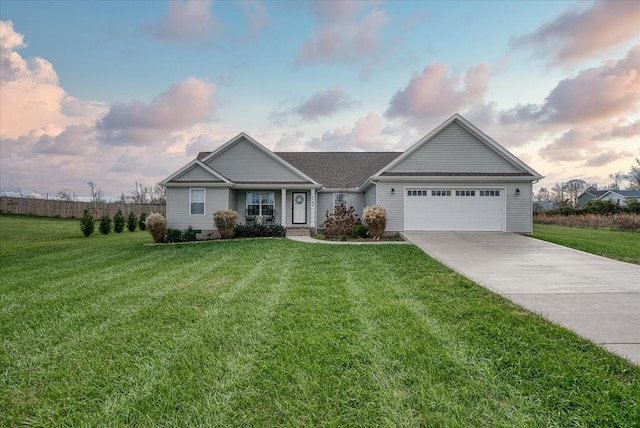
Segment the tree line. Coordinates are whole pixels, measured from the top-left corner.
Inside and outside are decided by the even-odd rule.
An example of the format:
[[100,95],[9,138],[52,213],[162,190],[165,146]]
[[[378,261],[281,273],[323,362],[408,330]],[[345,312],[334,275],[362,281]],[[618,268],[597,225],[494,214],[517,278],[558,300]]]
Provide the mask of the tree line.
[[640,158],[636,158],[637,165],[632,165],[628,173],[615,173],[608,175],[611,181],[604,186],[600,186],[596,183],[591,183],[581,179],[574,179],[563,182],[555,183],[552,188],[542,187],[534,195],[534,200],[541,202],[553,202],[559,207],[576,207],[578,203],[578,197],[586,191],[605,190],[640,190]]
[[[151,186],[145,185],[136,181],[134,189],[129,193],[122,192],[118,201],[124,204],[150,204],[161,205],[166,203],[166,189],[158,184]],[[106,196],[94,181],[90,180],[87,184],[89,188],[89,195],[90,201],[97,204],[106,202]],[[56,198],[63,201],[78,201],[78,194],[74,191],[66,188],[61,190],[56,194]]]

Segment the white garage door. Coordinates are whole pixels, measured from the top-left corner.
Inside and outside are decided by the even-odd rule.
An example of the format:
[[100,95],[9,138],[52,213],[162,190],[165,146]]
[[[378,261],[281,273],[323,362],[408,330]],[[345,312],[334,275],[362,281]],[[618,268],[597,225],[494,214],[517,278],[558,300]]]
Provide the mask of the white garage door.
[[500,188],[485,189],[481,188],[406,188],[404,192],[404,212],[405,230],[435,230],[468,231],[504,231],[505,215],[505,190]]

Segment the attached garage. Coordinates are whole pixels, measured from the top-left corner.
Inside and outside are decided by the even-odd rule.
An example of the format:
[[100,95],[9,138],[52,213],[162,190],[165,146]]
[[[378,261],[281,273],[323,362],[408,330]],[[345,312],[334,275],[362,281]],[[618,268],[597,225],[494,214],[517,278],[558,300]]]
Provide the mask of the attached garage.
[[468,231],[505,231],[505,188],[413,187],[405,187],[404,192],[404,220],[405,230],[418,230],[425,231],[429,230]]

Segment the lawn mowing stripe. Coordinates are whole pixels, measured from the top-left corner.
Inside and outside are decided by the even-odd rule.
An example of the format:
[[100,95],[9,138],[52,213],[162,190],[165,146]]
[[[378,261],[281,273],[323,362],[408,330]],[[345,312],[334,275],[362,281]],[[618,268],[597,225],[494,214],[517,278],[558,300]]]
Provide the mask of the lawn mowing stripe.
[[[358,366],[366,362],[348,352],[350,344],[357,341],[354,318],[347,317],[349,304],[342,284],[331,281],[333,271],[319,272],[311,278],[306,268],[313,265],[313,256],[299,250],[289,290],[282,296],[280,305],[271,325],[272,334],[259,353],[259,361],[254,365],[253,386],[242,397],[245,406],[253,402],[253,412],[241,416],[235,425],[303,425],[342,424],[346,421],[366,421],[366,400],[358,399],[363,393],[358,381],[363,372]],[[300,397],[313,397],[313,399],[300,401]],[[323,259],[333,261],[328,253]],[[357,403],[363,404],[359,409]]]
[[[371,338],[376,355],[376,366],[372,371],[372,380],[380,385],[380,394],[386,394],[390,402],[389,423],[395,425],[410,425],[421,424],[438,425],[480,423],[482,415],[473,414],[478,408],[483,409],[487,404],[482,389],[483,383],[477,380],[477,373],[469,368],[477,369],[478,363],[471,358],[465,344],[457,342],[455,335],[447,331],[415,301],[407,284],[396,280],[395,276],[388,273],[393,270],[388,260],[381,258],[376,250],[366,255],[372,266],[384,266],[381,270],[371,271],[369,276],[358,275],[352,283],[351,291],[362,303],[362,315],[367,319],[362,323],[367,329],[365,335]],[[510,419],[503,414],[491,424],[495,426],[529,426],[531,421]],[[482,382],[490,379],[490,375],[481,377]],[[493,412],[504,413],[499,409],[491,408]]]
[[[277,279],[278,270],[272,262],[271,257],[267,257],[253,265],[249,275],[243,277],[232,290],[221,293],[216,300],[220,303],[202,312],[198,324],[211,328],[192,336],[187,340],[180,340],[180,345],[170,359],[166,368],[169,379],[164,379],[164,383],[154,385],[153,392],[155,397],[163,397],[170,394],[192,398],[192,394],[208,396],[208,401],[217,404],[211,408],[199,408],[197,413],[202,417],[190,422],[210,425],[214,422],[220,423],[231,416],[214,410],[228,408],[235,395],[243,392],[237,389],[237,382],[244,382],[253,361],[253,355],[262,337],[266,322],[278,299],[278,288],[286,283],[286,278]],[[180,414],[174,416],[187,424],[194,409],[185,413],[162,406],[162,400],[151,400],[143,396],[130,407],[139,411],[144,408],[149,412],[163,414],[171,419],[174,410]],[[214,369],[210,376],[206,376],[208,372],[196,372],[193,368],[203,366]],[[200,387],[190,391],[179,388],[186,383],[192,385],[196,382]],[[249,312],[238,311],[238,303],[244,308],[248,302],[252,302]],[[202,349],[208,344],[213,344],[214,348]],[[195,353],[198,358],[184,358]]]

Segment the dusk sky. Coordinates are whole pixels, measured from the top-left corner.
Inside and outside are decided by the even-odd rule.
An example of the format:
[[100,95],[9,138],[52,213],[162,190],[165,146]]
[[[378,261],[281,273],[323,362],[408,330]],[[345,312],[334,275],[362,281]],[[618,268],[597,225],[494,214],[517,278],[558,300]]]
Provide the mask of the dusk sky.
[[133,190],[135,181],[152,186],[194,158],[198,151],[211,151],[242,131],[270,149],[281,151],[403,151],[454,113],[459,113],[545,177],[535,188],[578,177],[605,186],[611,173],[627,172],[640,154],[640,1],[545,1],[389,2],[135,1],[1,1],[0,6],[0,192],[35,192],[52,196],[64,188],[88,195],[87,181],[93,180],[105,194],[115,197]]

